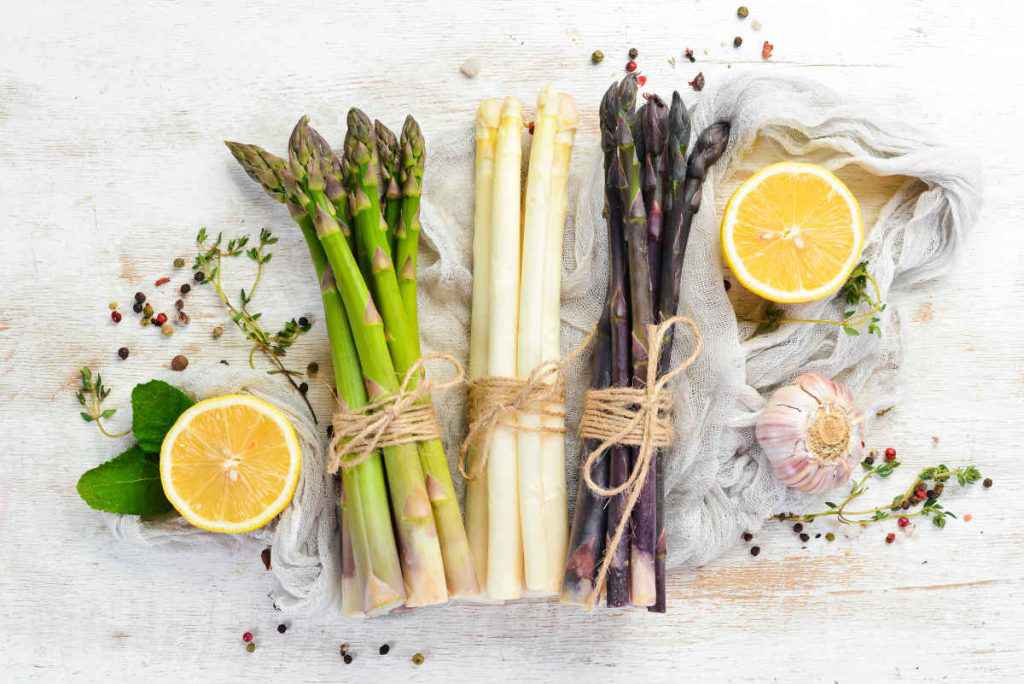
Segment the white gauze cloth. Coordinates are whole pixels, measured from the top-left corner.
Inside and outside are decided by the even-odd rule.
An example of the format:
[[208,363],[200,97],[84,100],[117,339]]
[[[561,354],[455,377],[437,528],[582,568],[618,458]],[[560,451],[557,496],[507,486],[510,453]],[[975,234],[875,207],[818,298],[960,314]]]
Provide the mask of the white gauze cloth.
[[[947,273],[980,209],[979,171],[968,157],[917,131],[850,103],[813,80],[740,73],[705,91],[692,113],[694,139],[707,126],[722,119],[731,122],[730,146],[705,180],[703,205],[693,224],[683,271],[680,312],[694,318],[704,337],[704,354],[673,387],[677,441],[665,452],[666,520],[670,567],[695,566],[714,559],[774,512],[800,505],[773,476],[751,428],[768,392],[804,371],[841,379],[855,392],[875,398],[873,410],[894,402],[892,381],[901,361],[901,330],[897,309],[898,291]],[[864,254],[889,306],[881,321],[882,335],[847,336],[833,326],[787,325],[772,333],[753,336],[754,325],[739,322],[724,289],[715,196],[732,166],[760,135],[778,144],[793,158],[811,159],[833,170],[852,164],[874,175],[907,178],[870,227]],[[422,207],[423,237],[419,268],[422,341],[425,350],[447,351],[466,361],[472,269],[473,142],[469,124],[454,137],[428,139],[426,184]],[[306,613],[332,604],[337,597],[339,554],[334,480],[323,472],[324,449],[304,410],[275,387],[275,402],[288,408],[306,448],[302,482],[293,502],[274,526],[251,535],[273,546],[273,571],[280,585],[271,595],[281,609]],[[573,351],[597,322],[606,294],[608,260],[600,148],[595,136],[579,135],[570,180],[571,211],[566,233],[562,301],[562,354]],[[148,523],[129,516],[110,516],[116,536],[141,543],[224,543],[224,536],[201,533],[178,521]],[[567,474],[570,490],[575,492],[581,445],[575,436],[583,392],[590,385],[587,354],[567,370]],[[435,397],[452,469],[465,429],[465,391],[452,391]],[[792,307],[790,317],[839,319],[844,308],[836,299]],[[685,333],[675,335],[674,360],[685,358],[692,342]],[[234,389],[254,380],[251,375],[235,380]]]

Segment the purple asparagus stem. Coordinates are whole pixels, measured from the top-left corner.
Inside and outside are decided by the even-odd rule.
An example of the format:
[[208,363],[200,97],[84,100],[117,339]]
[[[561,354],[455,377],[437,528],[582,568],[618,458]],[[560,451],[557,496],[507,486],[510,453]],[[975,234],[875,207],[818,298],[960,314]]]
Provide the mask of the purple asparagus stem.
[[651,288],[653,300],[657,302],[657,293],[661,263],[662,233],[665,199],[663,182],[666,164],[666,146],[668,134],[668,108],[658,95],[651,95],[642,109],[641,127],[643,139],[642,186],[647,219],[648,258],[652,284]]

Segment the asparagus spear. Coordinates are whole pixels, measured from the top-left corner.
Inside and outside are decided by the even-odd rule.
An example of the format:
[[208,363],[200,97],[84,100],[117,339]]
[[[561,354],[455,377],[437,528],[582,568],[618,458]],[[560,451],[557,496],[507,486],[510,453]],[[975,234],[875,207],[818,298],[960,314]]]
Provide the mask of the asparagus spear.
[[[393,266],[388,254],[389,249],[381,225],[376,168],[378,164],[373,129],[367,116],[357,109],[351,109],[348,118],[349,128],[345,143],[345,160],[349,174],[350,198],[356,241],[370,258],[374,297],[380,307],[395,370],[403,377],[420,359],[419,339],[409,321],[405,304]],[[472,596],[478,592],[473,560],[444,450],[439,438],[419,443],[418,450],[444,562],[443,566],[449,592],[455,596]],[[413,233],[418,234],[418,209],[408,215],[404,200],[398,240],[398,253],[417,247]],[[418,157],[422,162],[422,138],[418,136],[418,127],[410,117],[402,133],[407,147],[420,150]],[[415,197],[418,206],[419,180],[410,178],[418,172],[405,169],[403,198]],[[409,231],[409,220],[416,222],[416,231]],[[412,300],[415,301],[415,280],[413,276]]]
[[407,116],[402,130],[399,175],[401,186],[401,211],[396,236],[396,259],[400,290],[410,329],[418,343],[419,337],[417,295],[417,258],[420,230],[419,210],[425,162],[425,143],[418,124],[412,116]]
[[[607,218],[609,253],[609,291],[607,301],[611,331],[612,361],[612,384],[624,388],[632,383],[632,360],[629,315],[629,277],[625,250],[623,194],[626,187],[626,180],[619,153],[616,133],[619,111],[631,112],[635,101],[637,85],[636,80],[627,78],[620,84],[613,84],[606,93],[601,105],[600,114],[601,135],[606,176],[605,195]],[[630,564],[630,548],[622,542],[614,552],[607,575],[606,584],[607,604],[611,607],[623,606],[629,603]],[[628,478],[630,466],[630,448],[616,444],[610,451],[610,486],[619,486]],[[607,530],[611,532],[617,529],[624,514],[626,493],[611,498],[608,504]]]
[[399,184],[399,162],[400,156],[398,140],[394,133],[378,120],[374,124],[378,154],[380,161],[380,200],[383,207],[391,253],[394,254],[395,242],[395,237],[398,227],[402,199],[402,195]]
[[[581,472],[578,486],[567,560],[564,571],[561,598],[563,603],[585,604],[593,589],[596,571],[601,561],[605,549],[606,519],[603,499],[596,496],[585,483]],[[612,381],[612,354],[610,332],[610,308],[606,306],[599,323],[593,350],[591,373],[591,388],[602,389],[610,386]],[[595,464],[591,474],[593,481],[600,486],[607,487],[609,472],[609,459],[605,458]],[[599,440],[588,440],[584,447],[587,453],[599,447]]]
[[668,128],[668,108],[658,95],[651,95],[644,107],[642,122],[642,131],[644,142],[643,167],[643,191],[647,217],[648,259],[652,282],[651,291],[656,299],[659,278],[664,202],[663,171],[666,161],[665,147],[667,142]]
[[[343,471],[342,488],[347,494],[342,500],[345,531],[350,532],[343,548],[352,548],[354,576],[343,577],[343,589],[347,589],[351,599],[352,590],[360,590],[359,601],[344,600],[350,613],[380,614],[400,605],[404,599],[404,590],[380,456],[375,454],[361,465]],[[301,189],[284,161],[257,146],[228,142],[227,146],[249,176],[258,182],[268,194],[287,205],[303,234],[319,281],[339,397],[354,409],[366,404],[366,394],[350,330],[335,283],[311,219],[304,207],[312,207],[312,202]]]
[[[338,223],[334,206],[324,192],[323,159],[333,154],[325,145],[317,144],[318,136],[311,135],[307,120],[304,116],[296,126],[289,143],[289,164],[312,201],[311,211],[318,236],[336,276],[362,367],[364,383],[371,400],[399,391],[399,384],[388,348],[383,323],[374,300]],[[404,444],[384,448],[384,459],[402,555],[408,605],[412,607],[442,603],[447,600],[443,563],[437,541],[437,534],[423,473],[415,445]],[[372,194],[362,193],[353,202],[353,216],[359,234],[360,211],[366,215],[364,204],[376,204],[372,226],[378,238],[383,238],[376,185],[372,185]],[[374,245],[375,249],[365,249],[367,241],[361,241],[377,276],[385,262],[390,265],[385,251]],[[364,168],[359,172],[368,178],[377,174]],[[392,271],[391,283],[397,288]]]

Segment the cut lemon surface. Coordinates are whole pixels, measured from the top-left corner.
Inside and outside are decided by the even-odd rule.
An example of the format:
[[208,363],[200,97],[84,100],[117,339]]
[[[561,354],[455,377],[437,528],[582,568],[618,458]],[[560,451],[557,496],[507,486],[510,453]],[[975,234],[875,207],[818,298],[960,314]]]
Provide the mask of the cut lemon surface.
[[730,199],[722,219],[721,238],[724,258],[736,277],[747,289],[768,300],[781,303],[795,303],[819,300],[837,292],[859,261],[863,244],[863,222],[859,204],[845,184],[826,168],[808,163],[785,162],[766,166],[742,184]]
[[297,485],[301,469],[301,448],[293,426],[285,415],[271,404],[248,395],[226,395],[198,402],[180,416],[163,441],[160,456],[161,481],[165,494],[176,510],[191,524],[206,530],[225,533],[241,533],[261,527],[271,521],[290,501]]

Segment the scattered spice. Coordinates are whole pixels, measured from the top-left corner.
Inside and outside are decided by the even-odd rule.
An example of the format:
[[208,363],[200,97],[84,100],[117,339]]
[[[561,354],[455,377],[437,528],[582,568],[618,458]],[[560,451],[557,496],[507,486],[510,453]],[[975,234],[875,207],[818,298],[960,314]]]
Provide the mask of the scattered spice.
[[900,517],[898,520],[898,526],[902,528],[906,527],[910,524],[910,520],[906,517]]
[[773,44],[766,40],[763,44],[761,54],[763,59],[767,60],[771,57],[774,48]]
[[245,647],[247,652],[252,653],[256,650],[256,646],[255,642],[249,642]]
[[695,91],[699,91],[703,90],[705,83],[705,78],[702,72],[699,72],[693,80],[687,84]]
[[138,314],[143,312],[143,305],[139,302],[135,302],[132,307],[134,312]]
[[753,534],[748,531],[747,531],[743,533],[742,537],[745,542],[750,542],[753,538]]
[[761,550],[759,546],[754,546],[750,548],[750,554],[755,557],[759,555],[760,551]]
[[692,63],[696,62],[695,58],[694,53],[692,49],[688,47],[684,51],[684,57]]
[[762,27],[762,26],[761,22],[757,20],[753,20],[751,23],[751,27],[753,31],[760,31]]
[[963,516],[964,523],[965,522],[971,522],[973,519],[973,515],[968,513]]
[[308,393],[308,389],[309,389],[308,383],[304,382],[303,382],[299,384],[298,389],[300,393],[304,395]]
[[832,532],[827,532],[825,535],[826,540],[829,542],[833,542],[835,539],[835,534]]
[[205,275],[203,271],[196,271],[193,278],[196,283],[203,283],[205,280]]
[[479,59],[475,57],[470,57],[464,61],[460,67],[460,72],[468,78],[472,79],[479,75],[481,68],[481,64]]
[[628,73],[632,73],[636,71],[637,65],[635,61],[631,60],[625,64],[625,69]]
[[379,647],[379,654],[383,656],[383,655],[387,655],[390,651],[390,647],[389,644],[385,643]]
[[353,660],[353,656],[347,653],[346,652],[343,656],[343,661],[347,666],[347,664],[351,664]]
[[890,544],[894,543],[896,537],[895,533],[890,532],[886,535],[885,540],[885,544]]
[[803,527],[802,523],[798,522],[792,526],[794,527],[792,528],[795,533],[799,533],[803,531]]
[[252,641],[254,637],[253,638],[253,634],[249,631],[247,631],[243,633],[242,638],[243,642],[247,643]]
[[178,257],[173,260],[173,264],[174,268],[179,269],[184,267],[186,262],[184,258]]
[[145,316],[140,319],[140,325],[144,327],[149,325],[150,323],[150,318],[147,316]]
[[219,326],[214,327],[211,333],[213,339],[219,339],[223,335],[224,329],[223,327],[218,325]]
[[162,326],[167,322],[167,315],[161,311],[155,318],[155,324]]
[[272,569],[272,562],[271,547],[265,547],[261,552],[261,559],[264,565],[266,570],[269,571]]
[[175,371],[184,371],[187,367],[189,362],[186,356],[182,355],[177,355],[172,358],[171,365],[171,369]]
[[180,286],[179,290],[182,295],[188,294],[190,291],[191,287],[188,283],[184,283]]
[[643,86],[645,85],[647,81],[647,77],[644,75],[640,75],[637,79],[638,85],[642,87]]
[[285,623],[282,623],[277,626],[277,630],[279,634],[283,634],[287,631],[288,627]]
[[183,300],[181,299],[177,299],[179,300],[176,300],[174,305],[176,309],[180,311],[183,310],[184,304]]
[[993,484],[993,482],[992,478],[985,478],[982,484],[984,488],[991,488]]
[[124,360],[128,358],[129,354],[129,349],[126,347],[122,347],[118,349],[117,353],[120,359]]
[[742,45],[743,41],[742,37],[740,36],[735,36],[733,40],[733,44],[734,48],[738,48]]
[[146,298],[146,295],[142,292],[140,291],[135,293],[134,298],[135,301],[141,303],[141,302],[145,302]]
[[108,308],[113,311],[117,309],[118,307],[118,303],[113,301],[108,304]]
[[178,321],[183,325],[188,325],[190,321],[190,318],[186,312],[180,311],[178,315]]
[[348,651],[349,649],[349,644],[346,642],[342,642],[339,647],[339,651],[340,655],[344,656]]
[[601,63],[604,59],[604,53],[600,50],[594,50],[591,56],[591,62],[596,65]]
[[802,542],[807,542],[810,538],[810,536],[806,533],[802,533],[798,536]]
[[171,281],[169,277],[161,277],[154,282],[154,286],[159,287]]
[[307,376],[311,377],[315,377],[319,370],[319,366],[317,362],[313,361],[307,365]]
[[749,9],[745,6],[739,6],[737,10],[737,15],[740,19],[744,19],[748,17],[749,13]]
[[424,654],[417,652],[411,657],[411,661],[413,664],[418,666],[423,664],[425,659]]
[[630,60],[636,60],[639,54],[637,48],[634,47],[629,49],[628,54]]
[[152,317],[154,313],[154,310],[151,304],[147,302],[143,307],[143,315],[146,317]]
[[893,447],[885,448],[884,456],[885,454],[885,460],[890,463],[894,461],[896,457],[896,451]]
[[111,320],[116,324],[122,321],[122,314],[118,311],[111,311]]
[[298,325],[305,330],[308,330],[311,326],[311,322],[307,317],[303,316],[298,319]]
[[161,327],[161,331],[163,335],[168,336],[172,335],[174,331],[173,325],[170,323],[164,323]]

